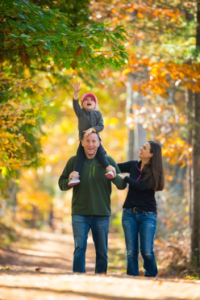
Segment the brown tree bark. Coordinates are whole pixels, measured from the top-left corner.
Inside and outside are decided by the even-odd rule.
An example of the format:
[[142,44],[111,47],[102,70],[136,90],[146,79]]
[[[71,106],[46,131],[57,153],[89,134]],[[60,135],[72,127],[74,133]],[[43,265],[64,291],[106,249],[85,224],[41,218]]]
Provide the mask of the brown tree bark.
[[[191,90],[187,90],[186,98],[187,100],[187,108],[188,128],[188,132],[187,143],[192,146],[193,145],[194,131],[194,94]],[[188,201],[190,208],[190,227],[192,231],[193,220],[193,216],[194,196],[194,191],[193,166],[189,164],[189,160],[187,166],[188,190]]]
[[[194,123],[195,121],[194,128],[194,133],[193,156],[194,179],[194,197],[193,214],[193,218],[191,242],[191,259],[192,267],[200,271],[200,93],[197,94],[195,94],[194,101]],[[197,12],[196,41],[196,48],[198,53],[200,49],[200,0],[197,0],[196,3]]]
[[[133,112],[133,111],[132,107],[134,103],[133,94],[132,86],[133,84],[133,79],[131,73],[128,76],[128,82],[126,83],[127,91],[126,108],[126,120]],[[129,126],[127,126],[128,134],[128,139],[129,143],[128,154],[127,160],[132,160],[134,155],[134,131],[129,128]]]
[[[142,124],[139,123],[136,116],[132,116],[135,124],[135,129],[130,129],[127,125],[128,131],[128,139],[129,143],[128,154],[127,160],[137,160],[138,158],[139,149],[146,141],[146,132]],[[134,92],[132,88],[134,81],[134,76],[130,72],[128,76],[128,81],[126,85],[127,87],[127,91],[126,112],[126,117],[127,119],[132,115],[134,114],[133,105],[139,105],[143,106],[144,104],[144,99],[142,95],[135,91]]]

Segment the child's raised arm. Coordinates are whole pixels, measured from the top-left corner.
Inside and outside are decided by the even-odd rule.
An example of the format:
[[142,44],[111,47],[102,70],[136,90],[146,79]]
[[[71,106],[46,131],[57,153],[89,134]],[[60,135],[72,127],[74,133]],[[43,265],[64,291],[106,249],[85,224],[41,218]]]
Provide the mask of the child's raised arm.
[[80,83],[79,82],[75,82],[72,86],[74,90],[74,94],[73,98],[74,100],[78,100],[79,96],[79,91],[81,90],[80,87]]

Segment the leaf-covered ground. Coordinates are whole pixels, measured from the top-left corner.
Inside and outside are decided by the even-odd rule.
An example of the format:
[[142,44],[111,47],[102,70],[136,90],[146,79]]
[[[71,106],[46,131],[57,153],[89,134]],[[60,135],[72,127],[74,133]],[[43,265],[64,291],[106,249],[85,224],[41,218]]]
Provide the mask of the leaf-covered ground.
[[200,299],[200,280],[189,280],[159,277],[155,279],[147,279],[142,276],[138,278],[130,277],[125,274],[125,268],[124,253],[125,247],[123,241],[114,233],[110,233],[109,244],[109,267],[107,275],[94,275],[94,269],[95,255],[91,236],[89,237],[88,244],[86,265],[87,269],[87,275],[77,274],[71,272],[73,249],[73,240],[70,230],[66,233],[62,234],[49,232],[43,232],[35,230],[23,230],[23,234],[25,243],[19,247],[19,245],[11,250],[0,249],[0,300],[54,300],[71,299],[86,300],[135,299]]

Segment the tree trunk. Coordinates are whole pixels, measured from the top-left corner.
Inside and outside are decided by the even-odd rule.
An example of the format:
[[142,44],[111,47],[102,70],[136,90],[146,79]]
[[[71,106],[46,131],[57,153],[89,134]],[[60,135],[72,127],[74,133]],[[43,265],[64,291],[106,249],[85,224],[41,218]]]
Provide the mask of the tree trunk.
[[[193,217],[192,235],[191,240],[191,261],[193,268],[194,268],[200,271],[200,93],[195,94],[194,103],[195,114],[194,115],[194,133],[193,156],[194,179],[194,196]],[[200,48],[200,0],[196,0],[197,12],[197,16],[196,39],[196,48],[198,52]]]
[[146,131],[144,130],[143,125],[138,122],[137,117],[138,116],[134,115],[133,105],[139,105],[142,107],[144,104],[144,99],[142,95],[132,89],[133,84],[134,80],[133,76],[131,73],[127,76],[129,80],[126,85],[127,87],[127,92],[126,113],[126,119],[130,118],[130,115],[133,114],[133,119],[135,126],[133,130],[128,127],[129,148],[128,153],[128,160],[137,160],[138,158],[139,148],[145,143],[146,139]]
[[200,268],[200,94],[196,94],[195,97],[195,135],[193,149],[193,159],[194,181],[194,194],[193,213],[193,217],[191,243],[191,262],[193,267],[196,268]]
[[[187,111],[188,125],[187,123],[188,129],[188,136],[187,141],[188,145],[193,145],[194,129],[194,94],[191,90],[187,90],[187,96],[186,94],[187,104]],[[190,209],[190,225],[192,231],[193,218],[193,214],[194,196],[194,185],[193,166],[189,164],[189,160],[187,163],[187,170],[188,190],[188,201]]]
[[36,228],[36,224],[37,214],[37,209],[35,205],[32,205],[32,218],[30,223],[30,227],[32,228]]
[[[130,117],[130,114],[134,113],[132,107],[134,103],[133,100],[133,89],[132,91],[133,80],[131,74],[129,74],[128,77],[129,81],[126,83],[127,91],[126,108],[126,119],[127,121]],[[129,145],[128,150],[128,155],[127,159],[130,160],[132,160],[134,155],[134,131],[129,128],[129,124],[127,124],[128,136],[128,141]]]
[[[139,149],[146,141],[146,132],[143,127],[143,124],[139,123],[137,115],[135,115],[134,118],[135,125],[134,132],[135,137],[134,138],[134,157],[132,157],[136,160],[138,159]],[[140,105],[142,108],[144,105],[144,97],[140,94],[136,92],[134,92],[133,94],[134,100],[134,104],[136,105]]]
[[173,181],[171,183],[171,187],[169,192],[171,197],[178,197],[182,199],[183,199],[184,195],[184,185],[183,181],[185,177],[186,171],[186,167],[181,168],[181,164],[179,164],[177,163],[175,167],[175,172]]

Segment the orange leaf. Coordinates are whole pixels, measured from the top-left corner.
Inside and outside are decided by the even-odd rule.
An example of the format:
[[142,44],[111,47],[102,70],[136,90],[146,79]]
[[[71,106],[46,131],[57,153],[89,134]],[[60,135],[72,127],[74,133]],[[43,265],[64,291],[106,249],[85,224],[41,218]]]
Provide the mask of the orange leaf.
[[139,88],[139,86],[138,85],[134,85],[133,84],[132,89],[137,91]]
[[139,18],[143,18],[145,16],[139,12],[138,11],[137,15]]

